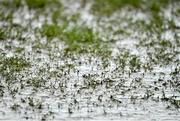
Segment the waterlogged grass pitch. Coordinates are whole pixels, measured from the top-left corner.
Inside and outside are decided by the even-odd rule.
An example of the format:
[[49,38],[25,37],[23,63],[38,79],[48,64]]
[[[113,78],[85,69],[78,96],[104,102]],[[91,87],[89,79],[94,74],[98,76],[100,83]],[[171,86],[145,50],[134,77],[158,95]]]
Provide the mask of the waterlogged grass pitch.
[[124,121],[128,120],[132,121],[137,120],[143,121],[148,120],[165,120],[178,121],[180,118],[180,59],[180,2],[176,0],[85,0],[0,0],[0,120],[10,121],[14,120],[23,121],[29,120],[40,121],[59,121],[63,120],[68,121],[88,120],[92,121],[103,120],[120,120]]

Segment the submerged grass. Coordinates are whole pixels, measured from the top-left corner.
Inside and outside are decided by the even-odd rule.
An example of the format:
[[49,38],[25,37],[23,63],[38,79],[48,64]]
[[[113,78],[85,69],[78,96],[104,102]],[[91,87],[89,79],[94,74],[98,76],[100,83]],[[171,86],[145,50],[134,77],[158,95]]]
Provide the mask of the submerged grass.
[[36,78],[34,78],[32,79],[27,81],[27,85],[33,87],[35,89],[41,88],[41,87],[45,85],[45,80]]
[[125,72],[126,70],[127,67],[131,72],[138,72],[140,69],[142,65],[141,64],[140,58],[136,55],[129,54],[131,53],[128,51],[124,51],[122,52],[118,55],[116,59],[116,63],[119,69],[121,69],[122,72]]
[[22,71],[27,68],[31,66],[30,62],[29,62],[23,58],[19,57],[4,57],[2,56],[0,60],[0,76],[2,76],[6,81],[6,83],[10,84],[14,82],[17,78],[17,75],[16,74],[20,73]]
[[30,67],[30,63],[25,60],[24,58],[15,57],[11,57],[9,58],[5,58],[1,60],[0,65],[1,65],[0,68],[0,72],[3,72],[7,70],[7,71],[14,72],[19,72],[24,69],[28,67]]

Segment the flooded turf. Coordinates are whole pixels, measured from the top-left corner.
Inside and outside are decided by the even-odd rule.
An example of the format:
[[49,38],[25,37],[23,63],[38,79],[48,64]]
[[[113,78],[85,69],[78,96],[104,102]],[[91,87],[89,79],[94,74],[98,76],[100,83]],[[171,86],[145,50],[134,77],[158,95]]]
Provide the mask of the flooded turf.
[[137,121],[178,121],[180,118],[180,14],[180,1],[178,0],[110,0],[91,0],[87,1],[79,0],[0,0],[0,120],[5,121],[75,121],[83,120],[84,121]]

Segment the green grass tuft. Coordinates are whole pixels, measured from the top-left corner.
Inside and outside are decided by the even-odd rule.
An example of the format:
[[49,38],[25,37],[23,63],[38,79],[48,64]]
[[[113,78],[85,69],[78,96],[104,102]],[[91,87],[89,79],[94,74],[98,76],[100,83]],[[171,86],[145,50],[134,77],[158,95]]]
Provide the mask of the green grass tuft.
[[1,4],[6,7],[11,9],[12,8],[19,8],[22,4],[22,0],[2,0],[1,2],[0,0],[0,4]]
[[48,37],[48,39],[51,39],[56,37],[62,39],[66,44],[70,45],[89,44],[98,43],[100,40],[96,34],[96,33],[93,32],[93,30],[85,26],[79,27],[81,26],[77,26],[70,29],[66,30],[66,25],[60,26],[55,24],[51,25],[46,24],[42,27],[41,31],[42,35]]
[[93,6],[92,4],[92,8],[93,12],[105,15],[109,15],[113,13],[115,11],[125,6],[129,6],[133,7],[138,8],[141,6],[141,0],[95,0]]
[[110,55],[111,52],[108,50],[109,48],[107,44],[108,43],[103,42],[99,37],[98,33],[93,32],[93,30],[92,29],[87,27],[88,26],[76,26],[64,32],[63,36],[62,37],[62,41],[63,39],[68,46],[65,51],[68,52],[88,53],[92,53],[97,54],[100,56],[106,56],[106,54]]
[[64,41],[67,46],[69,46],[65,49],[65,53],[72,52],[86,53],[88,52],[97,53],[103,55],[107,55],[104,53],[108,53],[109,55],[109,51],[106,51],[108,47],[106,43],[101,40],[98,35],[98,33],[92,32],[94,31],[90,28],[86,26],[77,26],[70,28],[68,28],[66,24],[62,26],[54,24],[50,25],[46,24],[42,27],[41,32],[42,36],[46,36],[48,39],[48,40],[52,40],[54,38],[58,38],[63,41]]
[[129,7],[137,9],[137,8],[140,9],[153,12],[154,13],[158,13],[161,9],[163,7],[167,6],[171,0],[149,0],[151,1],[147,0],[94,0],[94,2],[92,6],[92,9],[93,13],[103,15],[110,15],[117,10],[118,10],[126,6],[130,6]]
[[85,26],[83,27],[74,27],[71,29],[65,32],[64,33],[63,37],[66,42],[66,43],[71,44],[92,44],[99,41],[99,39],[95,33],[94,34],[93,30]]
[[140,69],[141,65],[141,64],[140,60],[138,56],[133,55],[131,58],[131,60],[129,62],[131,71],[134,72],[138,71]]
[[26,2],[27,6],[31,9],[44,8],[50,5],[61,5],[59,1],[57,0],[26,0]]
[[7,39],[7,38],[6,34],[4,30],[0,28],[0,41],[3,40]]
[[64,27],[56,25],[57,24],[50,25],[47,24],[43,25],[43,26],[41,30],[41,33],[42,35],[48,37],[46,38],[50,39],[57,37],[60,37],[61,36],[64,29]]

